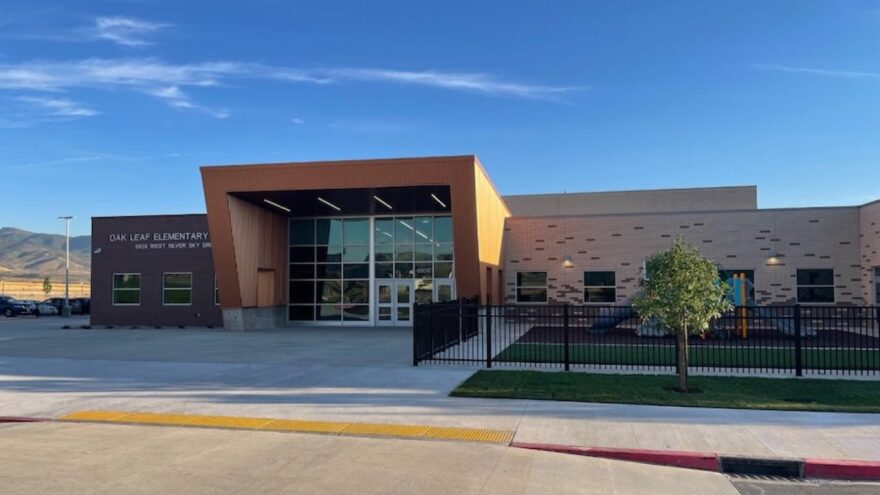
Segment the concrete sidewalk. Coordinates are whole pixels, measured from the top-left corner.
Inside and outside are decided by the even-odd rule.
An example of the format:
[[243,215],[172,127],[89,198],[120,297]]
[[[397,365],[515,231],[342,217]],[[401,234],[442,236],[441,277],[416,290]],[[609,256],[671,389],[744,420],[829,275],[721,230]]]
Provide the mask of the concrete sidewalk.
[[0,358],[0,415],[55,417],[81,409],[101,409],[276,417],[338,421],[362,421],[514,429],[516,442],[715,452],[723,454],[780,457],[815,457],[880,461],[880,415],[863,414],[760,411],[490,399],[450,398],[447,393],[471,373],[462,370],[396,368],[368,369],[352,367],[172,363]]
[[721,474],[522,450],[499,445],[451,442],[353,438],[287,433],[209,430],[204,429],[50,423],[20,425],[0,425],[0,485],[4,494],[59,493],[307,493],[324,494],[347,493],[372,494],[405,493],[465,495],[476,494],[680,494],[683,486],[694,493],[736,495],[738,490]]
[[729,455],[880,460],[880,415],[734,410],[516,400],[451,398],[447,394],[475,370],[456,368],[413,368],[402,358],[384,360],[382,353],[395,353],[406,348],[408,335],[384,330],[339,331],[328,330],[234,334],[214,331],[96,330],[62,331],[32,323],[11,325],[4,321],[0,328],[0,416],[31,416],[56,417],[79,410],[142,411],[334,421],[393,423],[515,430],[515,442],[712,452]]
[[568,404],[556,402],[529,401],[514,439],[519,442],[540,443],[559,443],[572,445],[707,452],[729,455],[768,457],[813,457],[839,459],[880,460],[880,415],[862,414],[743,410],[602,404]]

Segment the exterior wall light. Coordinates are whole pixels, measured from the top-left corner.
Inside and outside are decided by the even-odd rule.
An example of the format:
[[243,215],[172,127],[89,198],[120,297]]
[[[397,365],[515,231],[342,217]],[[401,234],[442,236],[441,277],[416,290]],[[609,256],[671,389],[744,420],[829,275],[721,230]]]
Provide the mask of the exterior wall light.
[[317,197],[318,201],[332,208],[337,211],[341,211],[340,207],[321,197]]
[[389,203],[385,201],[381,198],[376,195],[373,195],[373,198],[378,202],[390,210],[393,210],[393,208]]
[[779,262],[779,253],[776,251],[771,251],[768,258],[767,263],[769,265],[777,265]]
[[571,268],[574,266],[573,263],[572,258],[569,254],[564,257],[563,263],[563,267],[566,268]]
[[288,213],[290,213],[291,209],[276,202],[272,201],[268,199],[263,199],[264,202],[272,206]]

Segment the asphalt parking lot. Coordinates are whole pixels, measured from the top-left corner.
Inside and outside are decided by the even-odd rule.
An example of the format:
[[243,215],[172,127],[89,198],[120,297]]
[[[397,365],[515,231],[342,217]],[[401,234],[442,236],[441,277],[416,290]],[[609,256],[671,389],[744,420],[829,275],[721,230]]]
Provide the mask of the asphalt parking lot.
[[[474,401],[459,414],[450,415],[444,406],[453,401],[447,394],[474,370],[412,368],[410,332],[406,329],[384,329],[310,328],[242,333],[213,329],[78,329],[89,321],[81,317],[67,321],[59,318],[0,318],[0,400],[10,405],[4,414],[55,417],[78,409],[177,410],[205,414],[227,414],[349,421],[362,421],[370,417],[399,422],[485,426],[497,423],[506,428],[516,426],[523,407],[506,401]],[[60,328],[66,323],[73,327],[67,331]]]

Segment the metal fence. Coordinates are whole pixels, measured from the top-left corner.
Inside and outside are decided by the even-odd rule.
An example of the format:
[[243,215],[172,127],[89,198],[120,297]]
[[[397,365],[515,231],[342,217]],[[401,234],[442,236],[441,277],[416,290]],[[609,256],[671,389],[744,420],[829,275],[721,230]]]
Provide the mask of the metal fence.
[[415,331],[420,328],[423,338],[414,338],[414,363],[418,363],[419,357],[439,355],[451,349],[465,348],[476,345],[479,326],[479,306],[467,300],[457,302],[434,303],[427,305],[415,305],[413,326]]
[[[652,321],[642,321],[631,306],[517,305],[480,306],[472,303],[450,303],[415,305],[413,364],[467,364],[487,367],[544,368],[566,370],[624,370],[666,372],[675,371],[677,357],[675,337]],[[797,376],[820,374],[880,374],[880,307],[804,306],[739,306],[713,321],[708,331],[689,338],[689,369],[705,373],[792,374]]]

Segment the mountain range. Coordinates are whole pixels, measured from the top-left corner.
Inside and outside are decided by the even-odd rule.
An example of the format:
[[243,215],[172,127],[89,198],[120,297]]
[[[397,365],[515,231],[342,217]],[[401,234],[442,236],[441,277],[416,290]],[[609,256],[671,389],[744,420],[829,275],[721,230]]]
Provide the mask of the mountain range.
[[[1,227],[0,232],[0,277],[54,277],[63,276],[65,264],[65,239],[64,235],[35,233],[12,227]],[[88,277],[90,269],[91,236],[77,236],[70,239],[70,269],[72,277],[81,278]]]

